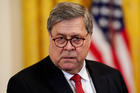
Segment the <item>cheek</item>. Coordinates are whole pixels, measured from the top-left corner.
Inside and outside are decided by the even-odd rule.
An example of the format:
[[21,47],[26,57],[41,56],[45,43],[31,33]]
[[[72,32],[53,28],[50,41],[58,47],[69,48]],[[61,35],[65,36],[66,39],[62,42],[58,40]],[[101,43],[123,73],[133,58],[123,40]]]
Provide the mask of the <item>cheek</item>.
[[55,63],[59,60],[61,52],[61,49],[56,47],[53,43],[52,41],[49,46],[49,55],[54,63]]
[[88,53],[90,45],[89,44],[85,44],[85,45],[77,49],[78,59],[80,60],[84,60],[86,57]]

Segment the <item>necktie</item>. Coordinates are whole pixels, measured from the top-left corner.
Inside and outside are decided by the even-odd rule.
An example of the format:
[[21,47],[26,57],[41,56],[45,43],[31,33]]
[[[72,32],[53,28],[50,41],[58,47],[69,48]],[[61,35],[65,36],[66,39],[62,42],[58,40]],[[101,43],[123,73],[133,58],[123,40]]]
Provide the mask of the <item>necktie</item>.
[[76,93],[84,93],[81,82],[81,78],[80,75],[76,74],[70,79],[72,80],[76,83],[75,84]]

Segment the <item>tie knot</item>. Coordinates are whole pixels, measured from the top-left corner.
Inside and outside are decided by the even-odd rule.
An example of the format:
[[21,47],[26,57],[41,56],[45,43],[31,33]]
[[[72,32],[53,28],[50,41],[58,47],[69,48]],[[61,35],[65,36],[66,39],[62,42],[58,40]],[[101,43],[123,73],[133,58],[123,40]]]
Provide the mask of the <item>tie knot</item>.
[[81,82],[81,76],[79,74],[75,74],[71,79],[72,80],[75,82]]

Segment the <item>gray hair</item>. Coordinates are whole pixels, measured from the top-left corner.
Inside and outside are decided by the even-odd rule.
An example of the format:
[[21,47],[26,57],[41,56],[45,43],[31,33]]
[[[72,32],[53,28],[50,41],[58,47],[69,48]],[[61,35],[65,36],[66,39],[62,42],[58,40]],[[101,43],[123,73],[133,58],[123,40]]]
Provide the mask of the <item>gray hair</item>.
[[61,21],[65,20],[69,20],[73,18],[79,17],[83,17],[84,23],[85,23],[85,27],[88,33],[91,34],[92,34],[93,30],[93,22],[92,17],[88,11],[84,6],[74,3],[70,2],[64,2],[57,4],[54,8],[50,13],[50,15],[47,22],[47,28],[50,34],[53,27],[53,25]]

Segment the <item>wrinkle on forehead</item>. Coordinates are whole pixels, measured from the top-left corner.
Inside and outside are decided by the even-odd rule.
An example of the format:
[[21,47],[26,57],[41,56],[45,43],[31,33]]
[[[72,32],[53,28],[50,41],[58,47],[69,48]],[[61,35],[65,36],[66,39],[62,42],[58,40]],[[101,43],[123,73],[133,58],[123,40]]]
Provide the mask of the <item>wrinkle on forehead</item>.
[[57,23],[53,26],[52,33],[56,34],[54,35],[58,34],[73,35],[77,35],[86,33],[86,30],[84,22],[82,17],[77,17],[79,18],[74,18],[70,20],[65,20]]

